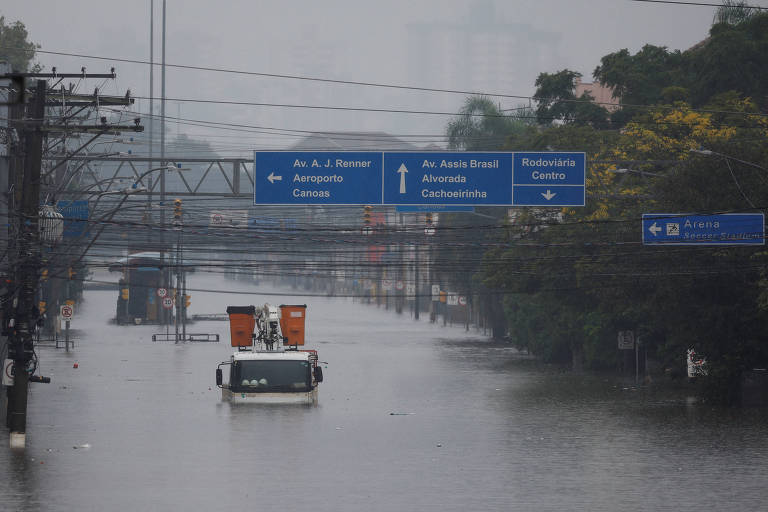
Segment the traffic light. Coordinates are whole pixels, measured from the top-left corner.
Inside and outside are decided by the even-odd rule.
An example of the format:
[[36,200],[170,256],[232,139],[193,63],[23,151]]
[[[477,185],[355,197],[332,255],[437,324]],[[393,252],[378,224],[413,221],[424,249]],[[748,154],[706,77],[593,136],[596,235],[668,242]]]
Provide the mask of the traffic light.
[[178,198],[174,200],[174,223],[179,224],[181,224],[182,220],[182,200]]
[[185,300],[185,308],[189,308],[191,303],[191,297],[190,295],[186,295],[184,296]]
[[69,267],[68,270],[68,278],[71,280],[76,274],[76,273],[72,267]]
[[363,222],[362,233],[365,235],[369,235],[372,233],[371,218],[371,212],[372,206],[366,205],[363,212]]
[[129,300],[129,288],[122,288],[121,291],[121,296],[122,300]]

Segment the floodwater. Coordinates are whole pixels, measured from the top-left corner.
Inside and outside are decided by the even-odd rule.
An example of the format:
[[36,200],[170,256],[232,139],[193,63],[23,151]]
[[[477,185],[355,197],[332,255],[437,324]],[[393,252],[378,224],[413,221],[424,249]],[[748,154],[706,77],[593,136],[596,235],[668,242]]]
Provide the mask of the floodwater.
[[39,346],[40,374],[52,376],[52,384],[31,384],[26,452],[10,452],[7,429],[0,436],[0,510],[46,511],[135,510],[425,511],[568,510],[612,511],[765,510],[768,502],[768,417],[763,409],[719,410],[688,402],[684,397],[657,395],[597,378],[583,378],[539,367],[507,346],[492,343],[478,333],[433,324],[346,299],[265,296],[251,285],[196,275],[189,277],[189,288],[253,290],[253,296],[192,292],[192,313],[223,313],[227,305],[307,303],[309,348],[318,348],[325,375],[318,406],[268,406],[223,404],[214,381],[215,367],[231,353],[226,322],[197,322],[188,332],[222,334],[221,343],[152,343],[157,326],[120,327],[107,323],[114,313],[117,291],[88,291],[71,325],[84,333],[73,351]]

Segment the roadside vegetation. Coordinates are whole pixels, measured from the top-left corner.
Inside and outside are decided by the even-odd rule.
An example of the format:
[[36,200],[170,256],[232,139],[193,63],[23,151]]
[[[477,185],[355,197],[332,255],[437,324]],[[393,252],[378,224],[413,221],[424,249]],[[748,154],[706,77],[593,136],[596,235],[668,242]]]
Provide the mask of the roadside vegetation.
[[[633,55],[625,49],[604,56],[592,74],[622,101],[614,112],[592,101],[588,94],[575,97],[573,83],[580,74],[569,69],[538,75],[535,107],[507,115],[486,98],[468,98],[464,113],[483,113],[490,118],[460,116],[446,128],[453,148],[471,150],[586,151],[588,164],[586,207],[557,210],[523,209],[512,220],[503,212],[489,212],[503,220],[503,229],[491,230],[490,241],[507,242],[480,252],[482,268],[451,283],[462,291],[485,290],[495,336],[507,336],[510,342],[548,362],[572,365],[575,369],[608,370],[620,368],[624,355],[617,348],[617,331],[631,330],[640,336],[649,360],[671,375],[684,375],[686,349],[706,356],[708,375],[701,386],[708,400],[737,404],[743,371],[768,366],[768,254],[764,247],[713,246],[644,246],[641,241],[642,213],[698,213],[763,212],[768,204],[768,13],[745,11],[729,3],[718,11],[707,38],[684,52],[648,45]],[[457,227],[465,221],[444,214],[440,226]],[[462,257],[445,250],[438,258],[459,264]]]

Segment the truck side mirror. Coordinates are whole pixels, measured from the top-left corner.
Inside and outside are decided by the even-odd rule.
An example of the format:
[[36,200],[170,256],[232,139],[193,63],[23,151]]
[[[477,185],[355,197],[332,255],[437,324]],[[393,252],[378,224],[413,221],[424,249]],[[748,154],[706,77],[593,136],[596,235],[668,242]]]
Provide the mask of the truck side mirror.
[[216,385],[218,386],[222,386],[223,380],[223,373],[221,368],[217,368],[216,371]]
[[319,365],[314,368],[314,373],[315,381],[319,383],[324,381],[323,380],[323,374],[322,369]]

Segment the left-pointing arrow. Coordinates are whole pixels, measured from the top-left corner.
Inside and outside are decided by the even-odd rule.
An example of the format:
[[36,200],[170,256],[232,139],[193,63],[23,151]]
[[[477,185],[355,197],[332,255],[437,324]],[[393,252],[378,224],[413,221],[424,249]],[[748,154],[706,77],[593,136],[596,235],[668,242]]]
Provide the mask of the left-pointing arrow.
[[654,236],[657,236],[660,231],[662,231],[662,229],[660,226],[659,227],[655,221],[648,229]]
[[275,175],[274,172],[271,172],[267,177],[267,178],[272,184],[276,181],[281,181],[283,176]]

